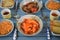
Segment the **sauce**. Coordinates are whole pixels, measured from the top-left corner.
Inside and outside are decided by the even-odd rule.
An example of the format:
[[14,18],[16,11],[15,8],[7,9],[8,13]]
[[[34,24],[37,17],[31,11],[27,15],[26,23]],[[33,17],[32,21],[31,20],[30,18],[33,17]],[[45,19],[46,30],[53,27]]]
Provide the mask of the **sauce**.
[[55,13],[52,13],[52,16],[59,16]]
[[4,12],[3,15],[8,15],[10,13],[8,12]]

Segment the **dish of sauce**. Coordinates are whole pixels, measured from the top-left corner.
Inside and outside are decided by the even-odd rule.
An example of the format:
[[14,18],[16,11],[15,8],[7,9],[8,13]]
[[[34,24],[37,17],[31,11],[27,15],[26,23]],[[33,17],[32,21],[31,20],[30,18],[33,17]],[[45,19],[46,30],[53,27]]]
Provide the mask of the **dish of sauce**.
[[3,15],[8,15],[10,13],[8,12],[4,12]]
[[57,17],[55,16],[59,16],[55,13],[52,13],[51,15]]

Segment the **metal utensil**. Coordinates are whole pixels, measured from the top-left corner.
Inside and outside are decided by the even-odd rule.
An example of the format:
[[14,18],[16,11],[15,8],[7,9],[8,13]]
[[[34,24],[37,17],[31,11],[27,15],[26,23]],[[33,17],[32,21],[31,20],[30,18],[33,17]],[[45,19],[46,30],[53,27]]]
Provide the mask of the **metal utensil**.
[[[18,0],[16,0],[15,5],[15,12],[16,12],[13,16],[13,18],[17,19],[16,20],[16,22],[19,18],[19,15],[17,14],[18,8]],[[15,27],[13,38],[13,40],[17,40],[17,36],[18,32],[17,33],[17,28]]]
[[49,17],[45,15],[45,11],[44,13],[42,9],[41,11],[42,19],[46,21],[47,33],[47,39],[50,40],[50,34],[48,25],[48,21],[47,23]]
[[44,18],[46,22],[47,30],[47,39],[50,40],[50,34],[48,24],[47,20],[48,22],[48,17],[46,15]]
[[17,38],[17,29],[15,27],[13,38],[13,40],[16,40]]

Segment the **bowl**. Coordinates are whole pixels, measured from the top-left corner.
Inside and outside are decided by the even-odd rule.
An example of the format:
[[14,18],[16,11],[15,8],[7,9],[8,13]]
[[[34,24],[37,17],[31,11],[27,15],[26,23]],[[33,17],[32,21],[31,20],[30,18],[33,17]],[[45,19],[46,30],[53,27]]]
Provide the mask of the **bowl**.
[[[17,28],[20,33],[26,36],[34,36],[41,32],[43,27],[43,22],[42,21],[38,16],[34,15],[24,15],[26,16],[22,16],[18,21],[17,24]],[[25,19],[27,18],[30,18],[36,20],[37,20],[37,21],[39,24],[39,29],[36,33],[30,34],[26,34],[23,32],[22,31],[20,28],[21,26],[21,24],[24,20]]]
[[5,21],[9,21],[12,25],[12,30],[11,28],[10,32],[6,33],[8,34],[0,35],[1,36],[6,36],[10,34],[13,30],[14,29],[14,25],[12,21],[7,19],[2,19],[0,22]]
[[[54,20],[59,18],[60,14],[60,12],[57,10],[51,10],[50,15],[50,20]],[[54,16],[51,14],[55,13],[57,16]]]
[[1,14],[3,18],[8,18],[6,19],[11,18],[11,13],[10,9],[6,8],[2,10],[1,13]]
[[[54,9],[49,9],[47,6],[47,4],[50,2],[48,1],[45,2],[45,6],[48,10],[52,10]],[[52,1],[60,3],[58,2],[60,1],[55,0]],[[53,0],[49,0],[51,1]],[[60,10],[59,8],[58,10]]]
[[52,26],[51,24],[51,31],[52,35],[56,36],[60,36],[60,20],[55,20],[55,22],[53,21],[54,22]]
[[[42,1],[38,2],[38,1],[27,0],[29,1],[22,1],[20,4],[20,8],[22,12],[29,14],[34,14],[40,11],[43,5],[42,6]],[[39,8],[38,9],[36,12],[30,12],[32,13],[28,12],[25,12],[22,8],[23,6],[29,3],[31,3],[32,2],[36,2],[37,3]]]
[[[3,2],[3,0],[0,1],[0,8],[13,8],[14,7],[14,4],[11,6],[10,7],[2,7],[2,2]],[[14,3],[15,3],[15,2]]]

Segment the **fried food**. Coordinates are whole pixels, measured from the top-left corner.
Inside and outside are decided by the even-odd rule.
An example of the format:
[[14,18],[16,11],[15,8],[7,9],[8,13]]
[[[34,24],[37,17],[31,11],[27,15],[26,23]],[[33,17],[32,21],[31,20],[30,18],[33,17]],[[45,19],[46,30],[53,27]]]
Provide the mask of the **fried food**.
[[14,4],[14,0],[2,0],[2,7],[12,7]]
[[5,21],[0,22],[0,35],[4,35],[8,34],[11,30],[12,28],[12,24],[8,21],[5,20]]
[[38,11],[39,7],[37,2],[29,2],[31,3],[27,3],[27,4],[22,6],[22,10],[25,12],[30,13],[34,13]]
[[58,21],[51,21],[50,24],[50,28],[52,32],[60,34],[60,22]]
[[53,1],[49,1],[46,6],[50,9],[53,10],[59,10],[60,8],[60,3],[58,2]]
[[30,19],[25,19],[21,24],[21,30],[26,34],[32,34],[37,32],[38,31],[40,27],[39,28],[39,24],[36,20]]

